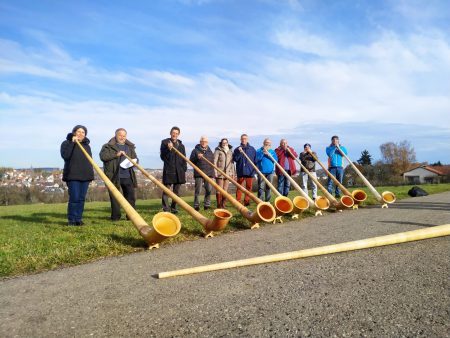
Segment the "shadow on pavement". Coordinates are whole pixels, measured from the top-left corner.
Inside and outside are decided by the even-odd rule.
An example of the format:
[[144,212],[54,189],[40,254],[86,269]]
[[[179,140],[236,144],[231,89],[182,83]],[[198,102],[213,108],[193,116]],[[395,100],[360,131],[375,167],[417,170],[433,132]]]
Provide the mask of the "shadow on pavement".
[[420,209],[433,210],[437,210],[450,211],[450,203],[440,202],[410,202],[404,201],[406,202],[399,202],[391,205],[390,207],[401,209]]
[[424,223],[415,222],[401,221],[394,221],[388,220],[390,221],[379,221],[377,222],[384,223],[393,224],[391,223],[406,225],[413,225],[423,227],[431,227],[436,226],[436,224]]

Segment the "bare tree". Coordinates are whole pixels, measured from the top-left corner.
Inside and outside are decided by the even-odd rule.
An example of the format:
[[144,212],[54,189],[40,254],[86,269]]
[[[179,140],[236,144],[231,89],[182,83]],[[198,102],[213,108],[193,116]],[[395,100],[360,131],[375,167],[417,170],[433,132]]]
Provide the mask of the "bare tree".
[[382,155],[383,163],[390,165],[394,174],[395,175],[399,175],[403,172],[408,170],[411,164],[416,162],[416,158],[415,151],[410,142],[406,140],[396,143],[392,142],[388,142],[380,145],[380,150]]

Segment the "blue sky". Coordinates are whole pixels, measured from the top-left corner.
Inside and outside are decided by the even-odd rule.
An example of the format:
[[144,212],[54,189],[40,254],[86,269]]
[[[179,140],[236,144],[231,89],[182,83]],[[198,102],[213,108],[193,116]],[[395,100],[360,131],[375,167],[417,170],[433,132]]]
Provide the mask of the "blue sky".
[[446,1],[384,1],[252,0],[78,1],[0,1],[0,130],[2,134],[0,166],[26,167],[63,166],[58,147],[75,124],[86,124],[96,162],[102,144],[109,140],[116,128],[125,126],[144,166],[155,168],[163,166],[158,156],[160,141],[167,136],[172,125],[181,127],[181,137],[189,152],[203,134],[209,136],[211,146],[215,146],[220,138],[227,137],[236,146],[240,133],[248,133],[253,146],[260,146],[264,137],[271,137],[275,146],[283,136],[298,151],[308,141],[325,161],[324,149],[332,135],[338,134],[354,160],[367,148],[375,160],[380,157],[379,144],[409,140],[415,149],[418,161],[450,163],[450,3]]

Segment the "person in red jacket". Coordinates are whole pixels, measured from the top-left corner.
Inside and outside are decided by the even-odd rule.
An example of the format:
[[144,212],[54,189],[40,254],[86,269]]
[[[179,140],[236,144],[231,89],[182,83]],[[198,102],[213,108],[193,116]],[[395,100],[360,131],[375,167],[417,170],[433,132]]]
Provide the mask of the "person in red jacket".
[[[295,163],[295,159],[298,155],[293,148],[288,146],[288,143],[286,139],[280,139],[280,145],[275,151],[277,155],[279,164],[286,171],[288,175],[293,176],[297,171]],[[282,174],[277,166],[276,172],[278,179],[278,185],[277,189],[283,196],[287,196],[289,192],[290,187],[290,183],[289,179]],[[288,148],[291,153],[289,155]],[[290,156],[293,155],[294,157]]]

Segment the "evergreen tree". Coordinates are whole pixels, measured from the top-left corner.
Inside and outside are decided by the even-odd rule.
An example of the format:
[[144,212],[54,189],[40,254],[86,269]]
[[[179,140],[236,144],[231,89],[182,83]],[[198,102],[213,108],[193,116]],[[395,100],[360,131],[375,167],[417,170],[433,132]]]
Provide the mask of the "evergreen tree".
[[369,150],[364,150],[363,152],[362,150],[361,156],[359,160],[357,160],[358,164],[363,165],[371,165],[372,163],[372,158],[368,151]]

